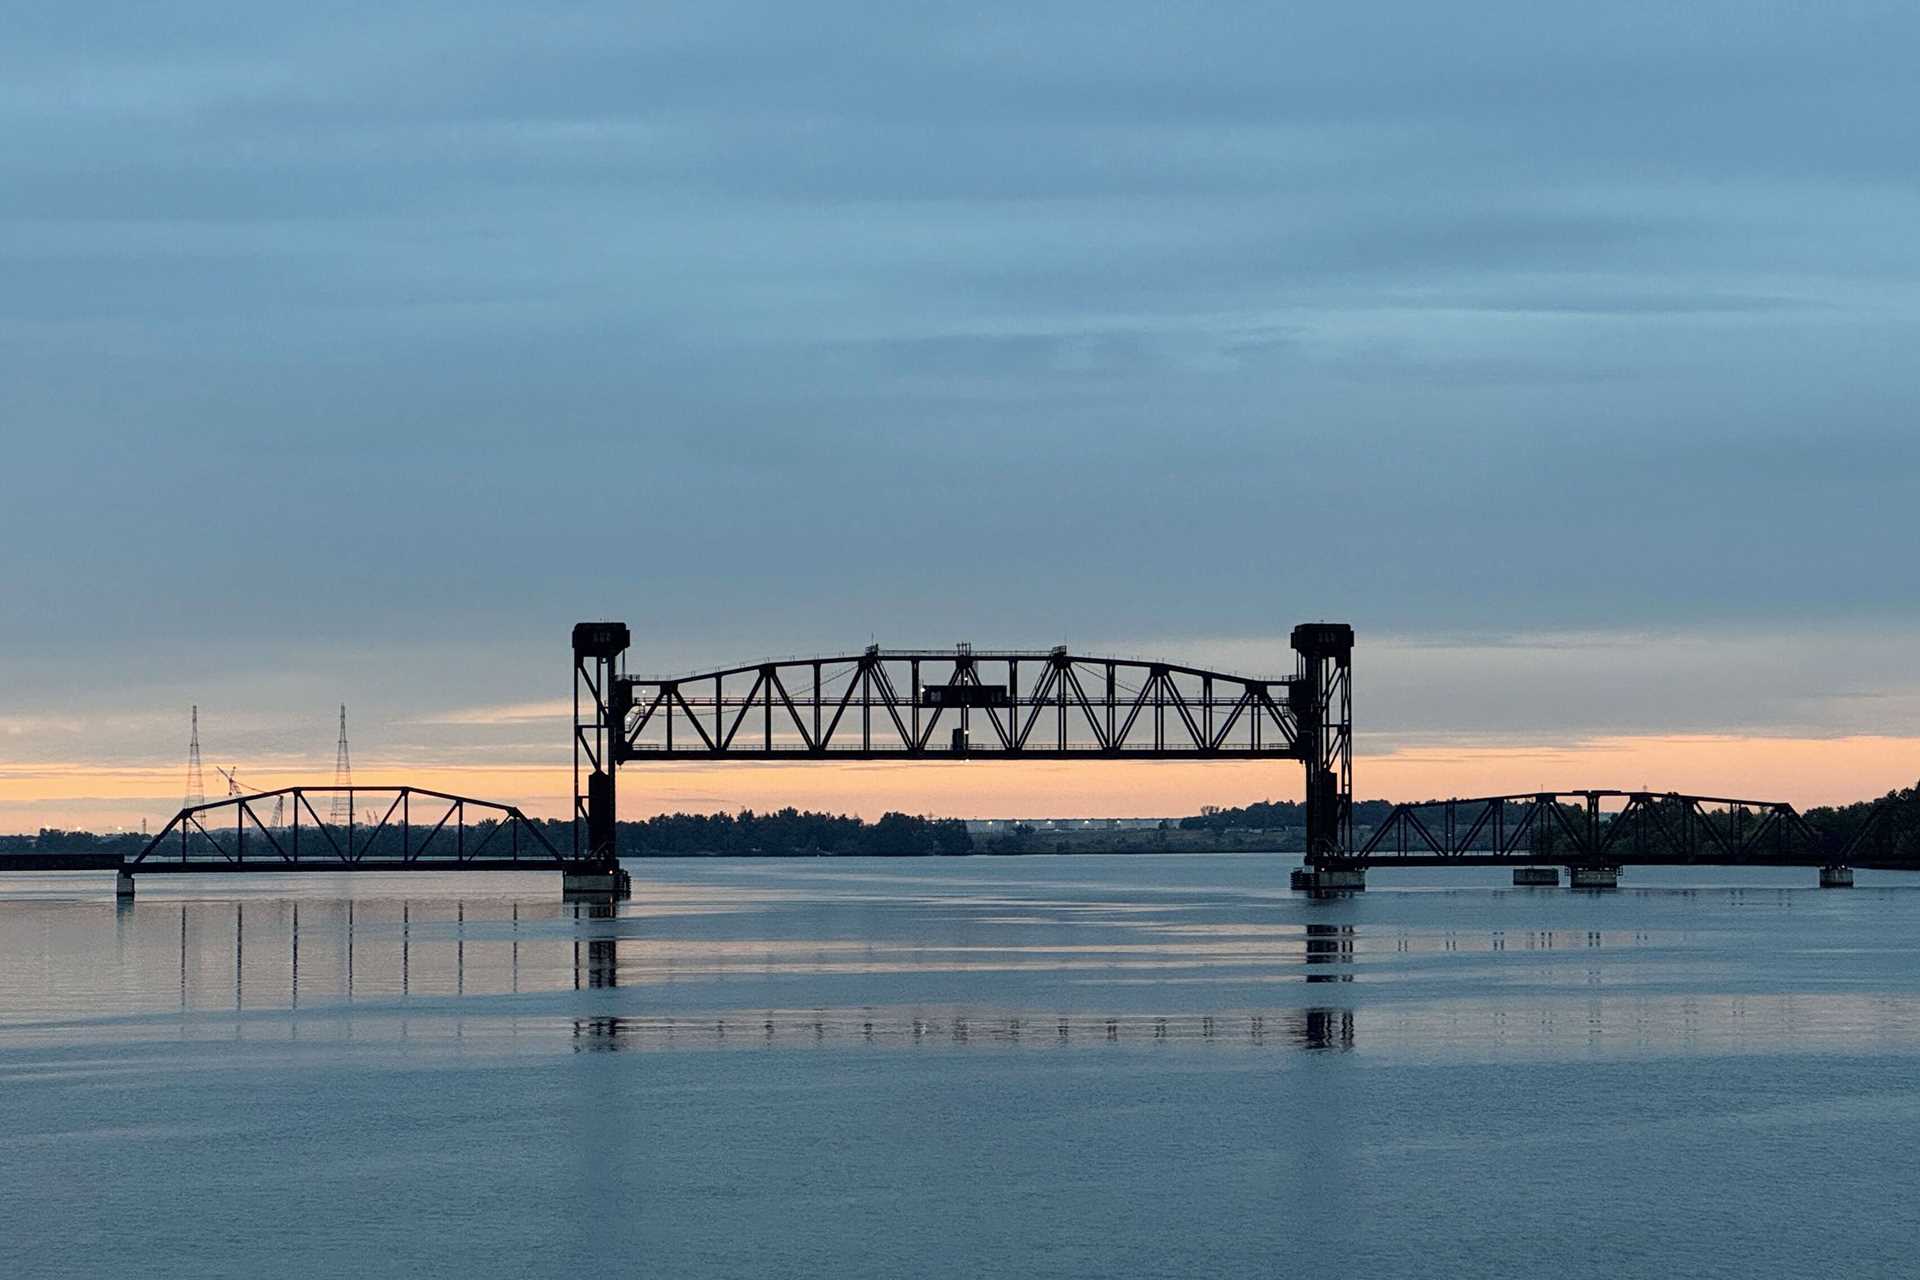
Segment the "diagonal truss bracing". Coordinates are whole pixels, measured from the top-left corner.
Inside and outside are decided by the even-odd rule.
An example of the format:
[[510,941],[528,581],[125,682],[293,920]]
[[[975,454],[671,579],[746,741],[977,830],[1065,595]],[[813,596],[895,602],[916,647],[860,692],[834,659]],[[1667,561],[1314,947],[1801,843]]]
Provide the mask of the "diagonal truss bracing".
[[1557,863],[1604,865],[1665,864],[1846,865],[1868,854],[1882,813],[1877,809],[1849,841],[1833,837],[1814,829],[1789,803],[1720,797],[1612,790],[1585,790],[1441,800],[1397,806],[1360,846],[1354,861],[1375,866]]
[[870,759],[910,757],[1099,758],[1304,758],[1299,720],[1288,698],[1289,680],[1247,677],[1176,664],[1072,654],[1064,648],[1039,651],[883,650],[875,645],[860,654],[777,661],[677,677],[610,675],[618,731],[611,734],[616,762],[752,756]]
[[[196,870],[290,870],[313,871],[508,868],[542,869],[565,862],[540,827],[514,806],[411,786],[356,786],[352,787],[292,787],[184,807],[126,866],[144,872]],[[260,804],[284,797],[292,821],[283,825],[262,820]],[[313,797],[343,800],[344,820],[322,819]],[[372,823],[360,821],[360,803],[371,803]]]
[[617,792],[620,766],[645,760],[893,760],[1286,759],[1306,766],[1309,857],[1330,863],[1350,858],[1352,846],[1352,628],[1344,623],[1301,623],[1290,634],[1296,671],[1282,679],[1239,675],[1178,663],[1076,654],[1063,645],[1044,650],[885,650],[875,644],[856,654],[766,661],[678,676],[630,676],[624,659],[633,637],[625,622],[583,622],[574,627],[574,848],[576,856],[611,865],[618,855]]

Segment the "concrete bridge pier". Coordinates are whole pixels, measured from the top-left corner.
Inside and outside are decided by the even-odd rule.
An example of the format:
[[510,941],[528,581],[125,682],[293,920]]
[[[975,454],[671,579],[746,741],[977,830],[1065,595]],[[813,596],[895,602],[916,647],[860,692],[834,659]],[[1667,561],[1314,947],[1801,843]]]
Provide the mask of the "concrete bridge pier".
[[1851,866],[1835,865],[1821,867],[1819,874],[1819,888],[1854,888],[1854,874]]
[[563,871],[563,900],[605,901],[624,900],[631,898],[631,879],[628,872],[616,865],[609,867],[595,867],[584,869]]
[[131,901],[135,896],[135,881],[133,875],[122,868],[116,872],[116,896],[119,901]]
[[1620,868],[1615,865],[1589,865],[1585,866],[1568,866],[1569,887],[1578,890],[1614,889],[1618,887]]
[[1290,878],[1291,890],[1309,893],[1311,897],[1322,898],[1361,892],[1365,890],[1364,867],[1331,868],[1305,866],[1293,869]]
[[1559,883],[1559,871],[1556,867],[1527,866],[1515,868],[1513,872],[1513,884],[1517,887],[1557,887]]

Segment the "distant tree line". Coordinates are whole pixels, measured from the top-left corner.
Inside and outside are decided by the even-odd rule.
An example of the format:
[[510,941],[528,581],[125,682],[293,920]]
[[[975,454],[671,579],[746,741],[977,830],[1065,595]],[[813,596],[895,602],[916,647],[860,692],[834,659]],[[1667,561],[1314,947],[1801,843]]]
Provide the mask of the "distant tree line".
[[[746,809],[736,813],[701,814],[675,813],[617,825],[619,845],[622,856],[958,856],[974,852],[973,842],[964,822],[889,812],[871,824],[857,817],[803,811],[789,807],[765,814]],[[548,837],[562,848],[571,844],[570,826],[563,821],[548,822]]]
[[[768,813],[672,814],[619,824],[620,848],[626,856],[950,856],[973,853],[973,842],[964,822],[889,812],[871,824],[857,817],[802,811],[791,807]],[[98,852],[130,857],[144,848],[150,838],[136,833],[100,833],[44,827],[34,834],[0,835],[0,852]],[[356,850],[397,857],[401,852],[399,832],[390,827],[375,837],[373,827],[362,825],[356,838]],[[551,843],[563,851],[571,849],[571,825],[561,819],[540,824]],[[247,848],[254,857],[266,851],[265,839],[249,827]],[[493,823],[481,822],[468,826],[469,843],[483,838]],[[432,851],[446,857],[451,835],[441,834]],[[502,833],[488,852],[505,854],[507,836]],[[230,828],[214,827],[220,840],[231,841]],[[416,826],[414,841],[418,845],[425,832]]]
[[138,853],[148,842],[150,837],[135,833],[96,834],[88,831],[42,828],[35,834],[0,835],[0,853],[37,851],[52,852],[93,852],[131,856]]
[[1803,815],[1811,826],[1841,848],[1866,824],[1875,806],[1885,803],[1886,810],[1856,856],[1856,861],[1885,858],[1920,859],[1920,785],[1890,791],[1879,800],[1862,801],[1839,807],[1824,806],[1811,809]]
[[[963,821],[889,812],[873,823],[851,816],[785,808],[767,813],[669,814],[619,825],[620,852],[627,856],[944,856],[1112,851],[1145,852],[1257,847],[1278,851],[1300,848],[1305,826],[1304,805],[1279,799],[1230,808],[1210,807],[1177,823],[1177,830],[1130,832],[1041,832],[1024,823],[976,842]],[[1810,809],[1803,816],[1831,848],[1840,849],[1865,825],[1877,804],[1888,808],[1855,860],[1920,859],[1920,785],[1887,793],[1882,799]],[[31,851],[108,853],[131,857],[145,846],[148,836],[43,828],[35,834],[0,835],[0,854]],[[1368,800],[1355,803],[1355,827],[1366,831],[1384,822],[1395,806],[1387,800]],[[549,840],[562,852],[571,848],[571,825],[559,819],[542,823]],[[381,853],[398,853],[398,833],[390,829],[372,844]],[[484,822],[469,829],[469,840],[488,829]],[[262,848],[250,832],[249,851]]]
[[[1840,806],[1822,806],[1805,811],[1802,816],[1831,850],[1843,850],[1867,822],[1876,808],[1884,803],[1886,810],[1864,844],[1855,854],[1856,860],[1895,859],[1920,860],[1920,785],[1892,791],[1882,797]],[[1305,808],[1300,802],[1280,800],[1259,802],[1235,808],[1206,808],[1198,815],[1181,819],[1180,830],[1222,833],[1233,831],[1304,832]],[[1370,830],[1387,820],[1395,803],[1382,800],[1356,801],[1353,818],[1357,829]],[[1576,822],[1584,817],[1578,806],[1561,805]],[[1718,813],[1710,819],[1723,824],[1731,820]],[[1283,839],[1275,848],[1291,847]]]
[[[1220,832],[1231,830],[1253,830],[1274,831],[1305,828],[1306,822],[1305,805],[1299,802],[1281,800],[1256,802],[1245,806],[1230,808],[1205,807],[1199,815],[1183,818],[1179,822],[1180,830],[1204,830]],[[1354,820],[1356,825],[1375,826],[1384,821],[1394,808],[1394,802],[1382,800],[1367,800],[1354,803]]]

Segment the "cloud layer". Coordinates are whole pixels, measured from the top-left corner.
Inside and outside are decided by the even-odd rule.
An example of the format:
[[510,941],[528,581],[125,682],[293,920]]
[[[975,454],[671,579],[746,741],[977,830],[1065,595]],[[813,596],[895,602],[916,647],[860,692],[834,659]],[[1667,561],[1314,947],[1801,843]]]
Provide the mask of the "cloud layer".
[[[1920,432],[1913,427],[1920,99],[1907,57],[1920,33],[1912,6],[1609,5],[1574,14],[1528,5],[1195,6],[985,5],[947,14],[838,3],[649,6],[111,6],[20,15],[0,56],[0,405],[10,486],[0,513],[2,716],[54,718],[102,700],[151,716],[197,699],[272,717],[342,699],[395,722],[564,696],[564,630],[577,616],[627,616],[650,668],[882,638],[1264,643],[1301,617],[1350,617],[1371,636],[1685,633],[1864,646],[1919,624]],[[1790,694],[1710,678],[1765,667],[1745,649],[1663,681],[1532,724],[1519,701],[1487,723],[1447,719],[1414,685],[1368,708],[1399,733],[1894,729],[1881,701],[1911,688],[1900,662],[1795,664]],[[1484,709],[1511,650],[1454,666]],[[1780,707],[1777,699],[1855,699],[1868,726]]]

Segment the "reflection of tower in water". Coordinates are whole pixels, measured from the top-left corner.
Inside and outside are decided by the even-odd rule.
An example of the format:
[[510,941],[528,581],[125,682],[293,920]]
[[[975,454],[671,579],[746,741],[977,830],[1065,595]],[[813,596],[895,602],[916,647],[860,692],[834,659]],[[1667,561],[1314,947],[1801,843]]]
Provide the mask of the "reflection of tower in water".
[[614,986],[615,938],[589,936],[613,918],[612,907],[595,904],[578,913],[558,902],[496,903],[498,916],[463,899],[338,898],[116,902],[114,928],[129,967],[166,974],[167,999],[181,1009],[316,1012],[329,1005],[396,999],[517,993],[530,981],[545,990]]
[[[1321,923],[1308,923],[1306,927],[1305,962],[1308,966],[1344,965],[1353,964],[1355,956],[1355,928],[1351,925],[1336,925]],[[1349,982],[1353,980],[1352,972],[1310,972],[1306,976],[1307,982]]]
[[[1354,926],[1323,923],[1307,923],[1304,960],[1308,967],[1307,982],[1352,982],[1352,971],[1329,972],[1320,966],[1351,966],[1355,961],[1356,931]],[[1307,1049],[1352,1049],[1354,1041],[1354,1014],[1352,1009],[1317,1007],[1295,1011],[1288,1019],[1288,1033],[1297,1045]]]
[[[590,988],[611,988],[618,985],[617,978],[615,939],[612,934],[596,928],[584,943],[584,985]],[[576,902],[569,905],[576,923],[583,920],[613,920],[617,913],[612,902]],[[574,942],[574,986],[577,991],[583,985],[582,940],[576,927]]]
[[1312,1050],[1331,1049],[1351,1050],[1354,1046],[1354,1011],[1349,1008],[1316,1007],[1293,1011],[1287,1019],[1287,1032],[1299,1047]]

